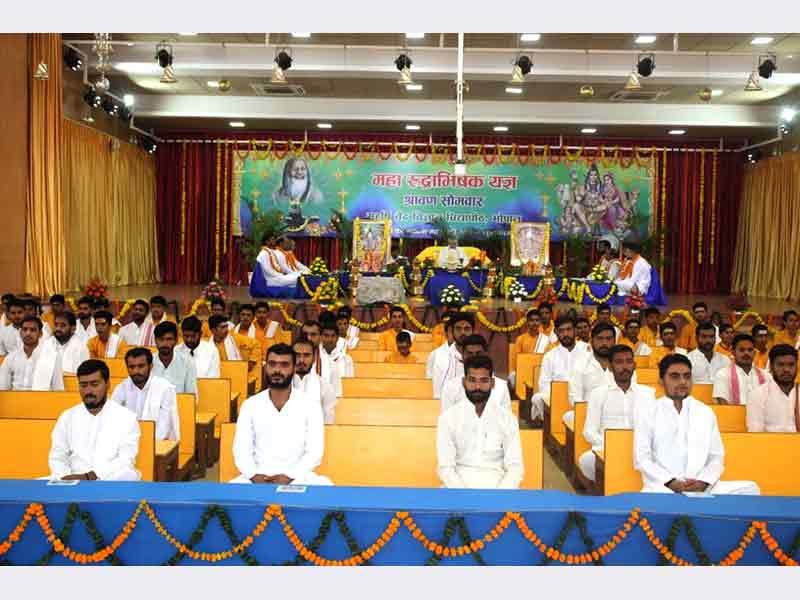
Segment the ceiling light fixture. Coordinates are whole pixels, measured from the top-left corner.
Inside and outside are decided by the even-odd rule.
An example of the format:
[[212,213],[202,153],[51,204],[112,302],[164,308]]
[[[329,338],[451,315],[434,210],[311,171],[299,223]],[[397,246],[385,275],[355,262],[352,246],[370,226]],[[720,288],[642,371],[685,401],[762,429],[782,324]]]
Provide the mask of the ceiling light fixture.
[[537,33],[524,33],[520,35],[520,42],[538,42],[541,38],[541,34]]
[[684,135],[687,131],[683,129],[672,129],[674,130],[669,130],[668,133],[670,135]]
[[780,117],[782,121],[789,122],[793,120],[797,113],[795,109],[789,107],[785,107],[787,108],[782,109]]
[[309,32],[298,32],[296,33],[291,33],[291,36],[295,38],[303,39],[307,39],[311,37],[311,33]]
[[191,33],[178,33],[179,36],[195,36],[199,34],[193,32]]
[[414,83],[411,72],[411,68],[413,61],[405,54],[400,54],[394,61],[395,66],[400,73],[400,77],[397,83],[399,84],[406,85]]
[[724,91],[720,89],[712,89],[711,92],[712,97],[718,97],[722,95],[723,95]]
[[629,76],[624,87],[625,91],[639,91],[642,87],[636,72],[632,71]]
[[772,76],[773,72],[777,70],[777,58],[775,54],[771,53],[759,56],[758,74],[764,79],[768,79]]
[[94,108],[99,108],[102,102],[102,96],[98,95],[93,87],[90,85],[84,95],[83,98],[85,102],[89,107]]
[[240,121],[231,121],[230,123],[229,121],[229,126],[233,128],[243,128],[245,127],[245,123]]
[[285,72],[291,68],[293,62],[292,58],[285,50],[281,50],[275,57],[272,75],[269,83],[278,84],[287,84]]
[[584,85],[580,88],[579,93],[582,98],[590,98],[594,96],[595,92],[593,86],[589,85]]
[[65,48],[64,57],[64,62],[67,67],[71,70],[77,72],[81,70],[83,66],[83,61],[81,55],[76,51],[72,48]]
[[656,41],[657,37],[656,35],[648,34],[641,34],[636,38],[635,43],[638,44],[650,44]]
[[406,39],[414,39],[416,40],[425,38],[425,33],[406,33],[405,35]]
[[423,90],[423,86],[424,85],[415,83],[413,84],[407,84],[406,86],[406,90],[409,91],[419,91]]
[[523,93],[523,89],[522,88],[512,87],[506,87],[505,90],[506,93],[511,94],[519,95]]
[[597,129],[595,128],[585,128],[581,129],[581,131],[582,134],[593,134],[597,132]]
[[747,151],[745,155],[746,162],[753,164],[757,162],[761,159],[762,155],[760,148],[754,148]]
[[639,55],[637,62],[637,73],[643,77],[649,77],[654,71],[656,67],[655,58],[654,54],[651,53],[647,54]]
[[707,87],[698,90],[697,94],[700,100],[704,102],[708,102],[711,100],[713,93],[711,89]]
[[414,124],[409,124],[405,125],[405,130],[410,131],[418,131],[421,129],[420,125]]
[[144,136],[141,140],[141,146],[147,153],[152,155],[156,152],[157,146],[156,142],[150,138]]
[[123,97],[123,101],[125,106],[129,107],[134,106],[135,102],[135,98],[134,95],[130,94],[125,94]]
[[111,96],[106,95],[101,102],[101,106],[108,115],[112,117],[116,117],[119,112],[119,106],[114,100]]
[[217,81],[207,81],[207,86],[210,88],[219,88],[219,82]]
[[173,84],[178,82],[177,78],[175,76],[173,65],[174,56],[172,51],[172,47],[163,41],[157,45],[155,58],[163,72],[160,82],[166,84]]
[[493,129],[494,132],[508,132],[509,129],[508,126],[494,126]]
[[764,36],[756,37],[751,40],[751,45],[768,45],[773,41],[774,37]]
[[321,122],[322,123],[317,123],[317,128],[322,129],[330,129],[332,128],[332,124],[331,123],[327,123]]
[[230,80],[226,79],[221,79],[218,83],[218,87],[219,91],[225,93],[230,91],[232,86]]
[[747,92],[762,91],[763,89],[759,83],[758,74],[754,71],[749,74],[744,90]]
[[530,74],[533,64],[533,63],[529,56],[525,55],[521,55],[515,60],[512,72],[512,76],[510,82],[515,84],[524,83],[526,75]]

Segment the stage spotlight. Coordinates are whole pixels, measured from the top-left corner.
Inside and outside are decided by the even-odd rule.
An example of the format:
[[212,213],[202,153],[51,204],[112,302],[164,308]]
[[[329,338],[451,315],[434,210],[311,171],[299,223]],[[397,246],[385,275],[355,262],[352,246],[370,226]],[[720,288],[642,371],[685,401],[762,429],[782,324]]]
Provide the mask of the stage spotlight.
[[286,51],[282,50],[277,55],[274,60],[273,72],[270,81],[271,83],[282,84],[286,84],[287,80],[284,72],[292,67],[292,58]]
[[106,96],[102,99],[101,106],[108,115],[112,117],[116,117],[119,113],[119,106],[110,96]]
[[172,51],[172,47],[163,42],[156,46],[156,53],[155,58],[160,66],[163,70],[163,73],[160,82],[166,84],[173,84],[178,82],[177,78],[175,76],[173,64],[174,56]]
[[656,66],[654,54],[650,53],[651,54],[644,54],[639,56],[637,63],[637,73],[643,77],[647,77],[651,75],[654,71]]
[[64,62],[67,68],[71,70],[76,72],[81,70],[83,66],[83,61],[81,55],[76,51],[72,48],[65,48],[64,57]]
[[141,140],[141,145],[144,150],[149,154],[154,154],[157,148],[157,145],[155,141],[144,136]]
[[398,71],[400,71],[400,77],[397,83],[403,85],[413,84],[414,82],[411,73],[411,68],[413,61],[405,54],[401,54],[395,59],[394,63]]
[[119,108],[118,116],[121,120],[126,122],[130,120],[133,114],[133,108],[125,105]]
[[759,56],[759,61],[758,72],[761,77],[765,79],[769,79],[772,76],[773,72],[777,70],[777,59],[775,54],[771,54]]
[[759,161],[762,157],[762,153],[760,148],[754,148],[747,151],[745,155],[746,162],[753,164]]
[[89,86],[83,97],[86,104],[92,108],[100,108],[102,101],[102,97],[96,93],[93,87]]
[[533,65],[533,63],[529,56],[525,55],[521,55],[515,60],[512,72],[511,83],[523,83],[526,75],[530,73]]

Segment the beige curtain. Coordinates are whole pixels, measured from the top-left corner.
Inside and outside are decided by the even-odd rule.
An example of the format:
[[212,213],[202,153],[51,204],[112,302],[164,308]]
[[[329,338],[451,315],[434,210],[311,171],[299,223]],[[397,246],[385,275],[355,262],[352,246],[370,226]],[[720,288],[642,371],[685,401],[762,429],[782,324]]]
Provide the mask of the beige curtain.
[[745,169],[742,192],[742,203],[737,240],[729,240],[737,245],[733,271],[733,290],[746,290],[749,295],[793,300],[800,298],[800,196],[800,153],[789,153],[760,162]]
[[93,276],[112,286],[155,282],[159,280],[155,222],[155,165],[152,157],[137,147],[123,142],[112,148],[113,137],[65,119],[64,124],[64,149],[62,179],[65,213],[67,258],[66,265],[66,289],[81,289]]
[[29,167],[29,180],[27,200],[26,267],[26,287],[28,291],[41,295],[48,295],[64,289],[65,279],[65,227],[60,177],[62,166],[62,133],[63,111],[62,88],[62,50],[60,34],[30,34],[28,45],[28,62],[35,71],[40,64],[47,69],[48,79],[34,79],[31,72],[29,115],[30,130]]

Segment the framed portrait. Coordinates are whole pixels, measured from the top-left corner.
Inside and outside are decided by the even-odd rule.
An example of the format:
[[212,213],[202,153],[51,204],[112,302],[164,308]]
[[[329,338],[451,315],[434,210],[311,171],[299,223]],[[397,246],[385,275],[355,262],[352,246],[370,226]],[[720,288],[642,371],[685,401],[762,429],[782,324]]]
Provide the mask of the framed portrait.
[[511,265],[518,266],[526,264],[530,261],[537,265],[541,266],[549,263],[550,222],[512,222],[511,227]]
[[368,220],[357,218],[353,222],[353,259],[359,266],[361,272],[381,272],[391,259],[391,245],[392,223],[390,219],[380,220]]

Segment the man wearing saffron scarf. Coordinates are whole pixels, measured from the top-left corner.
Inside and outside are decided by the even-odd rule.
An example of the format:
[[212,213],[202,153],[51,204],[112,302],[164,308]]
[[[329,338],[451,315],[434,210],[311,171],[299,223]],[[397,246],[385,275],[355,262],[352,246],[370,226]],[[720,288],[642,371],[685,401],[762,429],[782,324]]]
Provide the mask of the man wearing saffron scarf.
[[289,274],[294,273],[310,273],[309,269],[294,256],[295,241],[284,235],[279,241],[275,251],[276,259],[283,273]]
[[265,280],[268,286],[275,287],[288,287],[296,285],[297,280],[300,274],[299,272],[284,273],[277,258],[278,252],[275,246],[275,236],[264,238],[264,245],[257,257],[257,262],[262,271]]
[[713,388],[713,399],[720,404],[747,405],[748,400],[756,389],[768,382],[769,376],[765,371],[753,366],[755,347],[752,336],[745,334],[739,334],[734,337],[732,345],[734,360],[728,367],[720,369],[714,377]]
[[618,289],[618,295],[629,295],[635,288],[643,296],[647,295],[651,282],[651,266],[640,254],[641,250],[641,246],[637,243],[631,241],[623,243],[623,253],[626,259],[619,273],[618,278],[614,282]]

